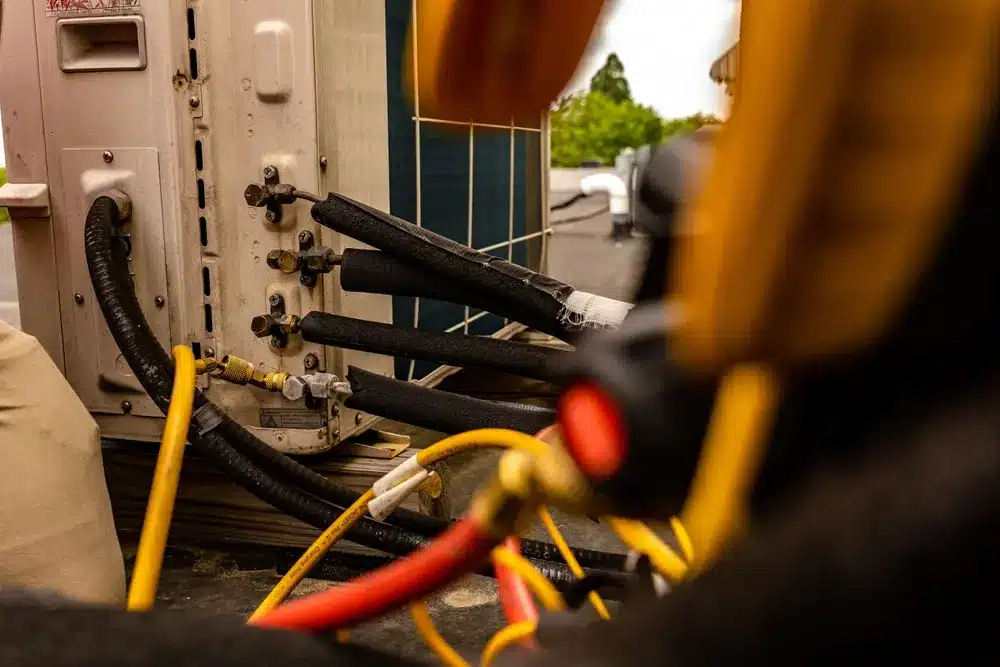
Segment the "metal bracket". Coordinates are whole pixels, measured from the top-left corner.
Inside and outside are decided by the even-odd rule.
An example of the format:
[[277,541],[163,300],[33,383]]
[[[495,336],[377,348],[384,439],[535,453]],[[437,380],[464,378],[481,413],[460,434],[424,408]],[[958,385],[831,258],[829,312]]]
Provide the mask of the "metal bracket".
[[[299,252],[299,256],[302,257],[314,247],[314,236],[309,230],[303,230],[298,234]],[[310,288],[314,287],[317,280],[315,271],[310,270],[312,266],[307,262],[303,262],[300,268],[300,283],[304,286]]]
[[[272,200],[266,204],[267,210],[265,214],[265,219],[269,222],[276,225],[282,221],[282,205],[276,201]],[[267,165],[263,170],[264,182],[266,186],[271,186],[272,188],[280,183],[280,175],[277,167],[273,165]]]
[[[285,307],[284,298],[279,293],[273,293],[268,298],[269,312],[276,320],[285,314]],[[273,328],[270,343],[272,347],[279,348],[286,348],[288,341],[288,334],[277,328]]]

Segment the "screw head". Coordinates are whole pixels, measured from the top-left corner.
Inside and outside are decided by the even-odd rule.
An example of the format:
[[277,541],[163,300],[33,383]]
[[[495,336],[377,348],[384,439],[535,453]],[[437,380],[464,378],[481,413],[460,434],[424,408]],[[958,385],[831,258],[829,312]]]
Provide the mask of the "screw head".
[[318,357],[314,353],[309,353],[304,357],[303,362],[303,366],[306,370],[310,370],[314,369],[318,367],[319,363]]
[[270,306],[276,306],[280,304],[282,299],[280,295],[276,294],[269,295],[268,301]]
[[264,177],[268,179],[277,177],[277,170],[273,165],[269,165],[264,167],[263,172]]
[[268,210],[265,214],[265,219],[269,222],[273,223],[277,220],[277,216],[276,212],[272,210]]
[[121,404],[121,409],[123,414],[127,415],[131,413],[132,409],[132,405],[130,401],[124,400]]
[[300,243],[307,243],[312,242],[313,236],[311,232],[307,231],[303,231],[298,234],[298,239]]
[[361,413],[357,413],[355,414],[355,418],[354,420],[356,425],[360,425],[363,419],[363,418]]
[[190,108],[198,108],[201,103],[200,97],[197,95],[191,95],[188,101]]
[[319,158],[319,165],[321,169],[321,170],[325,170],[327,168],[328,164],[328,160],[327,156],[323,155],[322,154]]
[[74,294],[74,301],[78,304],[83,304],[84,302],[84,296],[80,293],[78,292]]
[[114,158],[113,152],[107,150],[103,152],[103,160],[105,163],[109,163],[113,162]]
[[213,357],[215,356],[215,352],[214,348],[210,347],[206,347],[203,352],[204,352],[204,356],[209,357]]
[[165,305],[165,297],[159,295],[154,298],[154,303],[157,308],[163,308]]

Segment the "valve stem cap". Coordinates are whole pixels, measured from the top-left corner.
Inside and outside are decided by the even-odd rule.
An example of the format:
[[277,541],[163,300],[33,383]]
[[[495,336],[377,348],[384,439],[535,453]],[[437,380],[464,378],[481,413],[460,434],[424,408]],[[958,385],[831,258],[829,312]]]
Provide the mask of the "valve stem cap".
[[298,256],[296,253],[286,250],[280,250],[276,260],[277,267],[285,274],[292,274],[299,270],[300,266],[300,261]]
[[264,185],[253,183],[248,185],[244,192],[244,196],[247,204],[253,207],[261,207],[267,204],[269,196],[268,189]]
[[271,334],[272,330],[278,323],[273,315],[268,314],[266,315],[259,315],[252,318],[250,327],[252,332],[256,337],[261,338],[265,337]]

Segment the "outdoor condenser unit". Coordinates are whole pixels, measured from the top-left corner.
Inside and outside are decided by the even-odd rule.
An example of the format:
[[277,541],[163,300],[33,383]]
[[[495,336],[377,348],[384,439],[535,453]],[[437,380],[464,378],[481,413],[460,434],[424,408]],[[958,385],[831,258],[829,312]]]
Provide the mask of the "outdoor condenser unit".
[[[86,211],[97,194],[113,185],[132,198],[131,265],[139,301],[162,345],[190,344],[204,356],[237,355],[263,367],[297,374],[320,369],[343,377],[348,364],[407,379],[424,377],[428,368],[374,355],[319,347],[292,337],[283,349],[250,333],[251,317],[271,311],[276,294],[287,313],[321,310],[372,320],[395,322],[458,332],[492,334],[506,324],[502,319],[455,305],[341,291],[335,270],[310,287],[268,266],[266,255],[274,249],[297,250],[304,239],[340,250],[354,243],[314,224],[305,201],[284,207],[279,223],[244,203],[243,189],[275,168],[280,181],[317,194],[336,191],[492,253],[538,269],[545,251],[547,135],[543,119],[497,127],[426,118],[403,95],[402,61],[410,14],[421,6],[416,0],[7,0],[4,4],[0,94],[9,181],[1,193],[12,214],[22,328],[39,339],[96,418],[106,438],[156,440],[163,421],[113,343],[92,292],[82,242]],[[285,452],[316,453],[369,426],[374,419],[331,401],[307,406],[257,389],[202,377],[209,396],[264,441]]]

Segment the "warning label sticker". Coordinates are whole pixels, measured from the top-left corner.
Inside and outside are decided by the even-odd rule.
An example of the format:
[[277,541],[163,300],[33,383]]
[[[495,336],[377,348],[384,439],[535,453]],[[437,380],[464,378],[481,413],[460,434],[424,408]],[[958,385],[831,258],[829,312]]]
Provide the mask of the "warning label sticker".
[[41,0],[44,4],[47,15],[52,17],[85,16],[109,14],[117,14],[136,13],[140,7],[140,0]]
[[324,414],[320,411],[298,408],[289,409],[269,408],[263,408],[259,410],[260,424],[262,428],[316,429],[322,428],[326,426]]

